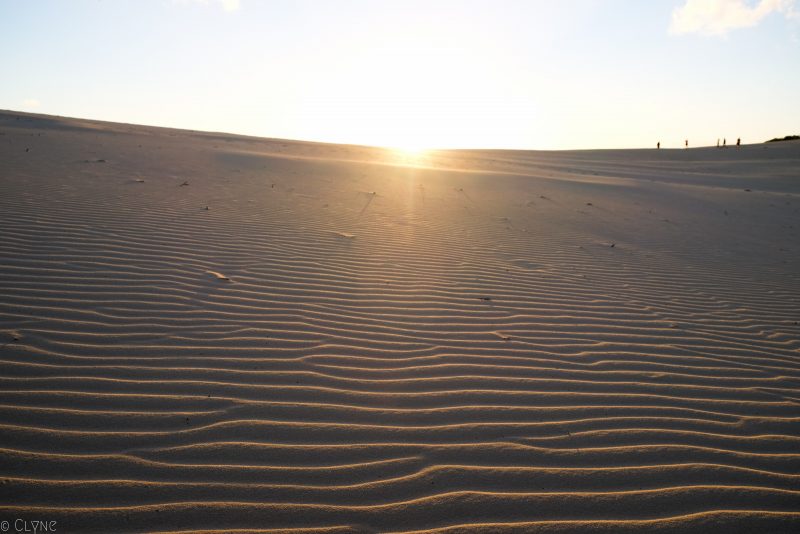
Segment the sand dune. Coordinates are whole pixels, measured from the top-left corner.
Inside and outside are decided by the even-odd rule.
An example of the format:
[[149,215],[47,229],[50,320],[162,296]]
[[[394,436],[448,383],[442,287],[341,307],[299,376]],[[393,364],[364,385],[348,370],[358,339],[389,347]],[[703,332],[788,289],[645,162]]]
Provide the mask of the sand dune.
[[441,151],[415,156],[375,148],[252,138],[1,112],[0,125],[0,519],[56,520],[62,532],[798,532],[800,523],[800,142],[717,149],[547,152],[503,151]]

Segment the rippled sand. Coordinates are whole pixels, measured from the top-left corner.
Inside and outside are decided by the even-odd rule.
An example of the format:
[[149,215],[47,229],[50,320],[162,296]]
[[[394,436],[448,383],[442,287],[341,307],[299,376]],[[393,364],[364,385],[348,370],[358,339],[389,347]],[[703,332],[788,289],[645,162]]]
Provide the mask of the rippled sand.
[[415,155],[370,148],[250,138],[1,112],[0,125],[0,519],[56,519],[59,532],[281,531],[302,532],[799,532],[800,514],[800,142],[721,149],[542,152],[506,151],[446,151]]

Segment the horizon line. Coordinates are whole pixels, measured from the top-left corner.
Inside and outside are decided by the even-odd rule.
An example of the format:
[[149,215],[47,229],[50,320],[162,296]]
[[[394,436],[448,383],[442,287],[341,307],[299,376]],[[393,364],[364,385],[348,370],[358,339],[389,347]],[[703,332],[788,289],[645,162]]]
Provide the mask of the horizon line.
[[[648,147],[576,148],[544,149],[540,148],[480,147],[475,146],[465,147],[427,147],[416,149],[410,149],[396,146],[350,142],[339,142],[315,139],[306,139],[282,137],[274,137],[218,130],[210,130],[173,126],[167,126],[134,122],[121,122],[112,120],[89,117],[84,117],[8,109],[0,109],[1,114],[16,113],[25,116],[42,117],[95,122],[119,125],[182,131],[191,133],[212,134],[267,140],[301,143],[342,146],[412,152],[457,151],[560,152],[637,150],[682,150],[704,148],[719,148],[723,147],[712,144],[686,147],[682,144],[674,146]],[[753,143],[743,143],[742,146],[762,144],[775,140],[782,140],[781,136],[772,139]],[[794,135],[789,133],[786,137]],[[658,140],[657,143],[664,144]]]

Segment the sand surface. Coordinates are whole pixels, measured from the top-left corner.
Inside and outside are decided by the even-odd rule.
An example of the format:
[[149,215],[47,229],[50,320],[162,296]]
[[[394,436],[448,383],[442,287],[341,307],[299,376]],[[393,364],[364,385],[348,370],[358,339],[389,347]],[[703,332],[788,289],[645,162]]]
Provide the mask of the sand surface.
[[800,142],[715,149],[546,152],[502,151],[442,151],[419,157],[380,149],[250,138],[1,112],[0,122],[0,520],[55,520],[60,532],[280,531],[303,532],[800,532]]

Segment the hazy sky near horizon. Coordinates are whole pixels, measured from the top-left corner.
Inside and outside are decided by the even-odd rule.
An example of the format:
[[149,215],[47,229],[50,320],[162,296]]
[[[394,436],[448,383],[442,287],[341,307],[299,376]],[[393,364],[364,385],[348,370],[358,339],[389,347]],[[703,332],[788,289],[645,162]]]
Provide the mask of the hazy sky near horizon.
[[466,147],[556,149],[664,146],[708,145],[723,137],[757,143],[772,137],[800,133],[800,0],[493,0],[285,0],[0,0],[0,108],[94,119],[285,138],[406,147]]

